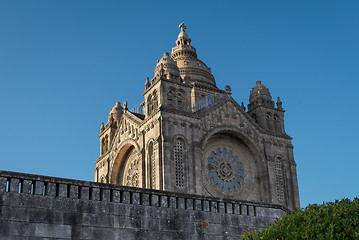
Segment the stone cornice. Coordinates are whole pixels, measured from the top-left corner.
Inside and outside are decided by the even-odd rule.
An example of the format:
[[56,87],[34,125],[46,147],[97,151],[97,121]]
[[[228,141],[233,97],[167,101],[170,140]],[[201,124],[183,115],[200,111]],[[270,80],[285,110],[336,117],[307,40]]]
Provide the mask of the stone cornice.
[[285,111],[284,109],[280,109],[273,107],[274,108],[262,105],[260,105],[255,107],[249,111],[247,112],[250,113],[259,108],[261,108],[273,110],[277,111],[282,112],[284,113]]

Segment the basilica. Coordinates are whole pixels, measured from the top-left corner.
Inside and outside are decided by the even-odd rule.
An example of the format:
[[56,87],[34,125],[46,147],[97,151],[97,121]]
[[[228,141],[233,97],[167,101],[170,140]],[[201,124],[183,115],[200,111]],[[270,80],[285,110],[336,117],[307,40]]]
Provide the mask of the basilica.
[[102,123],[100,131],[100,157],[96,160],[95,181],[113,184],[220,198],[282,205],[290,210],[300,209],[296,168],[290,136],[286,135],[284,123],[284,111],[280,97],[274,102],[268,88],[260,80],[256,82],[249,95],[249,103],[246,108],[243,103],[239,104],[231,97],[231,89],[228,85],[223,89],[219,89],[209,67],[199,59],[196,50],[191,44],[191,40],[186,32],[186,27],[182,22],[178,37],[170,54],[166,52],[156,65],[153,78],[145,81],[143,94],[144,99],[141,105],[142,111],[130,111],[126,103],[117,102],[110,111],[107,123]]

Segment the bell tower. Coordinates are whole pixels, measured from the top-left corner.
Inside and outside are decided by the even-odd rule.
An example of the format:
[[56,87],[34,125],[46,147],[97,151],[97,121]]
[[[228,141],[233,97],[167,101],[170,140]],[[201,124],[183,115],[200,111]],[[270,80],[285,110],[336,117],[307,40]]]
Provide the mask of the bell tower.
[[285,133],[284,126],[284,110],[282,107],[282,103],[279,96],[277,102],[277,107],[275,107],[274,102],[269,91],[267,87],[262,84],[260,80],[258,80],[255,85],[252,89],[250,93],[248,108],[248,113],[254,120],[254,121],[264,129],[268,131],[273,132],[284,134]]

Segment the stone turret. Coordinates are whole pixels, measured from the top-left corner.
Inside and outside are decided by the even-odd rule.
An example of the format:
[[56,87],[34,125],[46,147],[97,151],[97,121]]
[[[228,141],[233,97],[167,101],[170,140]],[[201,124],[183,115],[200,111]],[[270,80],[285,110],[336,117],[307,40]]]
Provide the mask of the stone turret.
[[260,80],[258,80],[255,85],[252,89],[250,93],[248,108],[248,112],[250,115],[262,128],[271,132],[284,133],[284,120],[283,122],[284,115],[284,111],[282,107],[282,103],[278,96],[277,108],[275,108],[274,102],[268,88],[262,84]]
[[266,106],[264,107],[274,108],[274,103],[272,100],[272,98],[268,88],[262,84],[260,80],[259,79],[256,83],[256,84],[252,89],[250,93],[249,101],[248,110],[251,111],[260,106]]
[[110,111],[109,118],[108,116],[109,122],[112,115],[112,117],[114,122],[118,123],[120,121],[122,114],[122,109],[121,104],[120,102],[116,102],[116,104]]
[[177,82],[181,82],[180,74],[179,69],[176,63],[169,55],[169,53],[165,52],[163,55],[163,56],[157,63],[155,70],[155,79],[156,77],[158,78],[163,77],[163,78]]

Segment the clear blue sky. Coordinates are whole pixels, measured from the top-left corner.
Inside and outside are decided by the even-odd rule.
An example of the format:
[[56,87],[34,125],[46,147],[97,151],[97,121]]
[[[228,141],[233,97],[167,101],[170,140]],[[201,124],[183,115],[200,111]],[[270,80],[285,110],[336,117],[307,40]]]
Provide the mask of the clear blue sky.
[[143,100],[142,94],[146,77],[152,77],[156,61],[162,57],[163,52],[170,52],[179,32],[178,24],[184,22],[200,59],[210,66],[220,88],[230,84],[235,101],[248,103],[249,92],[259,78],[271,91],[273,98],[280,96],[286,111],[285,116],[286,132],[293,137],[294,152],[297,166],[301,206],[358,195],[359,185],[358,171],[359,167],[358,146],[359,126],[358,100],[359,76],[359,1],[220,1],[89,1],[10,1],[0,0],[0,131],[1,169],[15,171],[86,180],[94,180],[94,161],[99,157],[99,144],[98,135],[101,122],[107,120],[108,112],[117,101],[128,101],[130,107],[137,105]]

